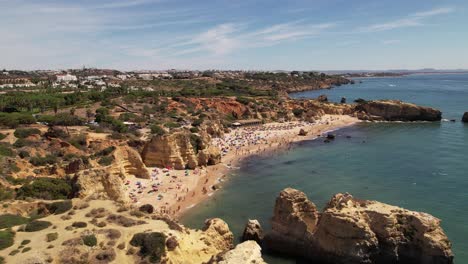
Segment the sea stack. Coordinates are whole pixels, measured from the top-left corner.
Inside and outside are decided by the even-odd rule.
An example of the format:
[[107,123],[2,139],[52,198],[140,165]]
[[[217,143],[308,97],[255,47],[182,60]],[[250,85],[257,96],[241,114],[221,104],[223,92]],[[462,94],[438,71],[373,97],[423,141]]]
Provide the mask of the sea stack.
[[263,244],[267,249],[281,253],[295,256],[322,263],[414,263],[437,264],[452,264],[454,258],[449,240],[440,226],[440,220],[428,214],[416,212],[374,201],[355,199],[351,194],[336,194],[328,203],[323,212],[319,212],[315,204],[310,201],[304,193],[294,189],[288,188],[281,192],[277,199],[272,220],[272,230],[266,234]]
[[467,123],[468,123],[468,112],[465,112],[462,118],[462,122]]

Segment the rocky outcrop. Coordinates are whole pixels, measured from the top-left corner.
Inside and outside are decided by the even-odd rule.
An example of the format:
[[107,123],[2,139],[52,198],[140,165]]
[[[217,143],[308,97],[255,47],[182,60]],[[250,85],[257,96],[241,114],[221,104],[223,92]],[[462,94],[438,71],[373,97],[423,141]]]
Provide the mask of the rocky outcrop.
[[263,230],[258,220],[251,220],[249,219],[244,230],[242,237],[242,241],[246,241],[251,240],[255,241],[259,243],[263,240],[264,234],[263,235]]
[[272,231],[267,234],[263,242],[267,249],[324,263],[417,263],[438,264],[453,263],[453,256],[450,242],[440,226],[440,220],[428,214],[408,210],[374,201],[359,200],[348,194],[337,194],[330,201],[322,213],[318,211],[316,206],[308,200],[305,194],[297,190],[287,188],[281,192],[277,199],[272,220]]
[[300,129],[299,134],[297,135],[302,136],[307,136],[308,132],[303,129]]
[[149,173],[139,153],[134,149],[128,146],[118,146],[115,151],[114,156],[116,161],[115,163],[123,167],[122,169],[126,175],[133,175],[138,178],[150,179]]
[[468,123],[468,112],[465,112],[462,118],[462,122],[467,123]]
[[237,246],[233,249],[224,253],[222,253],[210,260],[209,264],[215,264],[213,263],[222,264],[266,264],[262,257],[261,253],[261,249],[259,245],[254,241],[247,241],[237,245]]
[[206,236],[210,238],[210,245],[219,250],[224,250],[233,248],[233,241],[234,237],[227,224],[222,220],[218,218],[213,218],[205,221],[205,225],[203,229],[202,229]]
[[317,100],[320,102],[328,102],[328,97],[325,95],[321,95],[317,97]]
[[380,121],[440,121],[442,114],[439,110],[433,108],[420,106],[414,104],[393,100],[382,100],[380,101],[365,101],[357,104],[355,108],[357,113],[358,118],[363,120]]
[[209,146],[210,137],[205,135],[199,135],[191,133],[187,131],[182,131],[178,132],[175,132],[169,135],[155,136],[146,144],[142,152],[142,157],[146,166],[155,167],[153,166],[163,167],[170,166],[176,169],[184,169],[186,168],[193,169],[199,166],[213,165],[219,163],[221,159],[221,154],[217,148]]
[[125,175],[118,170],[114,170],[112,167],[109,169],[94,169],[84,170],[79,172],[75,174],[74,178],[77,189],[77,197],[83,198],[91,196],[96,199],[109,199],[120,202],[128,202],[127,196],[125,195],[124,184]]

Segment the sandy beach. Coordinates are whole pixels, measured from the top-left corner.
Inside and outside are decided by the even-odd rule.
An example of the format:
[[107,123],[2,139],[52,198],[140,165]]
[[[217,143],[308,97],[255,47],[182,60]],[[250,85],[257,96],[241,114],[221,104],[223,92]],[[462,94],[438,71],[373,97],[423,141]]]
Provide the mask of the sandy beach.
[[[212,196],[230,170],[238,168],[243,159],[255,155],[268,155],[281,149],[287,150],[293,147],[293,143],[306,140],[311,140],[321,136],[330,131],[355,124],[360,121],[353,117],[341,115],[326,115],[314,123],[304,122],[269,123],[263,125],[233,129],[230,133],[225,134],[223,138],[213,138],[213,144],[221,149],[222,155],[222,162],[216,165],[192,170],[175,170],[164,168],[148,168],[151,178],[147,179],[132,178],[128,180],[125,187],[128,195],[136,207],[145,204],[152,204],[157,211],[177,218],[200,202]],[[300,136],[298,132],[302,129],[307,132],[307,136]]]

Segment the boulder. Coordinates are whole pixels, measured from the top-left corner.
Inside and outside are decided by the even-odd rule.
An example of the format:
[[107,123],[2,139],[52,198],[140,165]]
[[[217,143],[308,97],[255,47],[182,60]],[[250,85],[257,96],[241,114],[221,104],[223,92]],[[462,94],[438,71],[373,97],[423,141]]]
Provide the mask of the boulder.
[[272,223],[272,230],[267,233],[262,244],[269,250],[295,256],[322,263],[408,263],[449,264],[453,263],[453,255],[450,242],[440,226],[440,220],[428,214],[408,210],[374,201],[355,199],[351,194],[336,194],[328,203],[323,212],[319,212],[314,204],[308,200],[305,194],[295,189],[287,188],[281,192],[276,201]]
[[462,118],[462,122],[467,123],[468,123],[468,112],[465,112]]
[[346,97],[342,97],[340,101],[341,104],[345,104],[346,102]]
[[299,134],[299,136],[307,136],[308,132],[303,129],[300,129]]
[[216,263],[221,264],[266,264],[261,255],[261,249],[259,245],[254,241],[247,241],[238,245],[233,249],[224,253],[222,253],[210,260],[209,263],[212,264]]
[[328,98],[327,95],[321,95],[317,97],[317,100],[320,102],[328,102]]
[[331,133],[328,133],[326,137],[328,140],[334,140],[336,137],[336,135]]
[[249,219],[244,230],[242,237],[242,241],[254,240],[255,241],[260,244],[264,237],[263,230],[258,220],[251,220]]
[[361,120],[384,121],[441,121],[442,113],[438,110],[433,108],[420,106],[395,100],[381,100],[379,101],[366,101],[359,103],[355,106],[355,111],[357,115]]

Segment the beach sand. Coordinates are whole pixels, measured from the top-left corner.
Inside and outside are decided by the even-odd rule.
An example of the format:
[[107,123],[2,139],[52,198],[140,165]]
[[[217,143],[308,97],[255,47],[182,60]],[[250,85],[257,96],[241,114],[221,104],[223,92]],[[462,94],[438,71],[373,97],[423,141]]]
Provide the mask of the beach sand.
[[[211,196],[215,191],[213,186],[219,186],[231,169],[236,168],[244,158],[254,155],[268,155],[280,149],[286,150],[291,148],[293,143],[316,138],[330,131],[355,124],[360,121],[353,117],[342,115],[326,115],[314,123],[301,122],[271,123],[259,126],[238,128],[233,130],[220,139],[213,139],[213,143],[223,151],[222,162],[216,165],[192,170],[171,170],[163,172],[162,168],[148,168],[152,179],[146,179],[130,178],[126,186],[127,194],[132,197],[135,206],[150,204],[154,206],[156,211],[170,215],[176,218],[181,216],[184,212]],[[307,130],[307,136],[298,136],[301,129]]]

